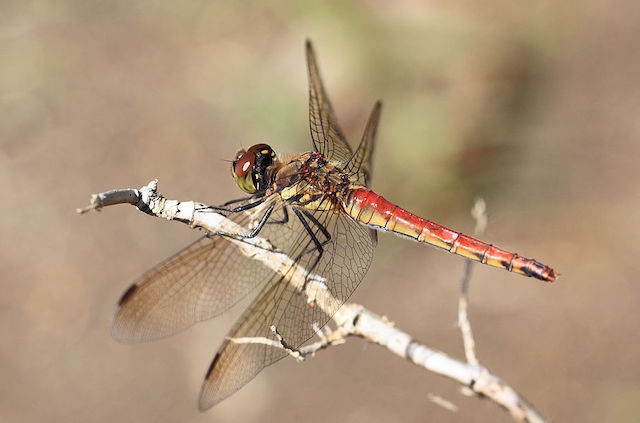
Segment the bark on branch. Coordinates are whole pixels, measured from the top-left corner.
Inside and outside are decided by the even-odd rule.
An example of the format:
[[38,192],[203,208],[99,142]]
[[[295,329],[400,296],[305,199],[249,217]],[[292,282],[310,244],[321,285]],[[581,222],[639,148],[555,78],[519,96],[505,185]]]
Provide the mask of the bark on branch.
[[[342,306],[332,317],[334,329],[317,328],[318,342],[299,348],[293,348],[277,333],[277,327],[271,327],[280,344],[269,339],[251,338],[235,338],[233,342],[250,342],[267,343],[275,348],[283,348],[299,360],[322,349],[345,342],[349,336],[361,337],[380,346],[422,368],[454,380],[479,397],[489,399],[504,408],[517,422],[546,422],[545,418],[514,389],[477,362],[472,344],[465,340],[468,361],[464,362],[455,359],[442,352],[430,348],[401,330],[385,317],[376,314],[357,304],[350,303]],[[139,189],[119,189],[92,195],[89,206],[76,210],[80,214],[117,204],[131,204],[147,214],[169,220],[174,220],[215,233],[248,233],[248,231],[222,215],[211,211],[206,205],[191,201],[180,201],[167,199],[157,191],[157,179]],[[299,289],[304,290],[308,300],[324,310],[334,310],[337,300],[333,297],[320,277],[310,277],[302,267],[296,267],[291,271],[292,259],[274,250],[267,239],[257,237],[241,240],[225,237],[229,242],[236,243],[241,252],[261,262],[280,274],[286,274],[287,280]],[[468,326],[466,312],[466,287],[464,293],[464,315],[459,320]]]

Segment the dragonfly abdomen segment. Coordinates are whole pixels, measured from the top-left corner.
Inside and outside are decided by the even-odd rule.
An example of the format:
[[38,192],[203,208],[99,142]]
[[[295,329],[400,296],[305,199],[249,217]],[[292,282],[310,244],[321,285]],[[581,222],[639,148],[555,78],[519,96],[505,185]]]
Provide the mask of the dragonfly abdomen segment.
[[556,275],[553,269],[533,259],[526,258],[499,248],[415,215],[397,206],[367,188],[356,188],[351,191],[350,195],[343,204],[345,210],[351,217],[360,222],[378,229],[392,232],[415,240],[442,248],[452,253],[495,267],[546,281],[551,281],[555,280]]

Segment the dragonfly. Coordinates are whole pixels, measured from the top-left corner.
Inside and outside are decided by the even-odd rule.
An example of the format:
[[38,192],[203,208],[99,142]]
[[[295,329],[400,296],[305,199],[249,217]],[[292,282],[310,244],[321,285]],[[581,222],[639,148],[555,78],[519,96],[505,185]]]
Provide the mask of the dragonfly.
[[[321,79],[312,43],[307,41],[306,52],[309,86],[309,121],[312,151],[280,159],[268,144],[257,144],[237,154],[231,165],[233,178],[246,196],[212,208],[248,230],[247,234],[208,233],[150,270],[133,283],[120,298],[112,325],[112,335],[121,342],[140,342],[162,338],[219,315],[251,294],[254,299],[232,328],[216,354],[204,378],[199,401],[200,410],[208,409],[240,389],[263,369],[288,355],[285,349],[262,343],[237,343],[233,339],[248,338],[274,339],[273,325],[288,344],[297,348],[309,341],[349,297],[364,277],[372,260],[378,231],[385,231],[438,247],[452,253],[481,263],[545,281],[554,281],[558,274],[549,266],[497,247],[418,216],[392,203],[370,189],[373,153],[382,104],[378,101],[371,112],[358,148],[352,150],[339,125]],[[259,236],[268,240],[274,249],[291,257],[292,266],[320,276],[336,302],[329,308],[314,307],[300,291],[287,281],[287,270],[278,273],[260,262],[240,253],[234,240],[246,240]]]

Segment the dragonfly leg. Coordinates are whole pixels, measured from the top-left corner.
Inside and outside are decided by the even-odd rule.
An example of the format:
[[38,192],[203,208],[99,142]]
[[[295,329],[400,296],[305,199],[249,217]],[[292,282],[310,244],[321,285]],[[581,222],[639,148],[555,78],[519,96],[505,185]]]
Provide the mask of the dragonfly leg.
[[[259,196],[253,196],[247,197],[240,199],[232,200],[223,204],[219,206],[206,206],[198,211],[213,211],[220,212],[235,213],[251,209],[258,206],[264,202],[263,194]],[[257,197],[257,201],[250,202],[236,207],[227,207],[228,205],[242,201],[247,201],[252,200]]]
[[331,235],[324,225],[320,222],[318,220],[315,216],[307,211],[302,210],[304,211],[303,212],[308,219],[322,232],[325,237],[326,241],[323,241],[322,245],[325,245],[330,242],[332,238]]
[[263,204],[264,200],[262,199],[258,199],[260,200],[254,202],[242,205],[237,207],[231,208],[224,207],[218,206],[210,206],[207,208],[217,211],[227,212],[231,213],[235,213],[251,209],[260,205]]
[[286,206],[283,206],[282,211],[283,209],[283,215],[282,219],[278,220],[267,221],[266,224],[284,224],[288,223],[289,219],[289,217],[288,210]]
[[[331,240],[331,235],[327,229],[312,215],[294,208],[294,212],[301,222],[306,231],[314,243],[314,246],[304,251],[296,257],[295,261],[297,262],[304,256],[318,251],[318,253],[313,262],[307,269],[307,277],[312,273],[322,257],[324,250],[324,245],[328,244]],[[322,232],[326,239],[321,242],[313,231],[307,219],[308,219]],[[308,281],[306,279],[301,291],[303,292],[306,288]]]
[[224,203],[217,207],[225,207],[230,205],[236,203],[256,198],[262,198],[264,195],[264,193],[260,193],[251,196],[239,198],[239,199],[230,200]]
[[265,212],[256,226],[249,234],[233,233],[221,232],[217,232],[218,235],[224,236],[240,240],[251,238],[257,236],[267,222],[269,218],[275,207],[275,203],[272,203]]

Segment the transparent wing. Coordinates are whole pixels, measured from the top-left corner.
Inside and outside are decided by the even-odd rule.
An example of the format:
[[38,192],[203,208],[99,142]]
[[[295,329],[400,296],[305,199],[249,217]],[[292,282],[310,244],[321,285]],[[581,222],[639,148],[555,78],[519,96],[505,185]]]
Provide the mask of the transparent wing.
[[346,164],[352,155],[352,151],[345,138],[342,131],[339,126],[332,107],[323,85],[318,68],[313,46],[309,40],[307,40],[306,47],[306,55],[308,71],[309,87],[309,120],[311,136],[313,144],[315,150],[322,153],[327,159]]
[[[338,301],[325,312],[320,307],[307,304],[307,297],[286,281],[288,276],[274,278],[268,282],[228,335],[226,340],[216,355],[203,382],[200,400],[200,410],[208,409],[239,389],[253,378],[265,367],[285,357],[287,353],[280,348],[258,343],[235,343],[228,338],[263,338],[277,340],[269,328],[274,324],[287,343],[299,347],[314,335],[314,324],[321,328],[348,298],[363,278],[371,262],[376,241],[369,228],[355,222],[347,216],[333,212],[311,212],[318,224],[310,224],[316,239],[324,240],[324,234],[319,225],[331,234],[331,242],[325,245],[325,250],[312,273],[326,278],[329,290]],[[292,258],[313,248],[314,244],[298,219],[294,216],[301,237],[290,252]],[[312,254],[303,255],[297,263],[305,268],[309,268],[319,255],[315,249]]]
[[[112,325],[112,334],[118,340],[124,342],[139,342],[165,337],[185,329],[197,322],[212,318],[228,309],[272,276],[272,271],[258,262],[242,254],[233,243],[219,235],[206,235],[148,271],[132,284],[119,301]],[[273,239],[285,247],[292,244],[295,234],[284,224],[267,224],[259,234],[263,237]],[[260,211],[277,199],[273,196],[257,209],[230,215],[230,219],[245,227],[250,227],[260,218]],[[269,221],[283,220],[283,209],[277,205]]]
[[370,115],[365,128],[362,139],[356,151],[345,167],[347,171],[355,181],[366,186],[370,184],[372,172],[372,164],[378,125],[381,111],[382,103],[377,101]]

